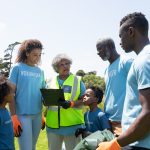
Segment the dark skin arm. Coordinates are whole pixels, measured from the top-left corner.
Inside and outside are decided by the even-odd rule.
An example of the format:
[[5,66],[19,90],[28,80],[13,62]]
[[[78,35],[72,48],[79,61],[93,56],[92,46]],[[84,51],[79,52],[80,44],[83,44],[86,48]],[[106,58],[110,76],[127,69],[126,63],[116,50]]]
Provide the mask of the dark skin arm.
[[[10,103],[9,102],[9,107],[11,115],[11,116],[16,114],[15,107],[15,100],[14,97]],[[16,90],[16,86],[14,84],[13,89],[14,94]]]
[[83,100],[84,95],[82,96],[78,99],[78,100],[74,102],[74,107],[79,107],[84,105]]
[[149,133],[150,135],[150,88],[146,88],[148,89],[139,90],[139,99],[142,106],[142,110],[141,112],[133,123],[129,128],[127,131],[117,138],[117,140],[120,146],[122,147],[134,142],[143,138]]
[[82,106],[83,105],[83,101],[84,100],[80,99],[76,101],[75,100],[74,107]]
[[15,103],[14,99],[9,103],[9,107],[11,114],[11,116],[16,114],[15,107]]

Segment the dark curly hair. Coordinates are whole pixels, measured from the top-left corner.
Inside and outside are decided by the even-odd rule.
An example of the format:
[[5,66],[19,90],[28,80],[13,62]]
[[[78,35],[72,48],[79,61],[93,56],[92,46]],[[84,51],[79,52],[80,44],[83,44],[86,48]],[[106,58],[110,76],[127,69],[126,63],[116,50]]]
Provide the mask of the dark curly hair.
[[98,104],[102,102],[103,96],[104,95],[103,91],[100,87],[96,86],[89,86],[88,89],[90,89],[94,91],[95,98],[96,96],[98,99]]
[[122,18],[120,22],[120,26],[123,26],[121,25],[125,24],[125,28],[129,28],[127,27],[131,26],[138,29],[139,32],[143,35],[148,35],[148,29],[149,27],[147,19],[146,20],[145,15],[140,12],[133,12],[135,13],[131,13]]
[[0,103],[1,105],[4,101],[4,97],[10,93],[11,91],[10,85],[9,87],[8,85],[5,81],[5,83],[0,84]]
[[33,49],[38,48],[42,50],[43,49],[43,45],[42,44],[39,40],[35,39],[27,39],[29,40],[25,40],[25,41],[21,43],[18,53],[17,57],[15,61],[16,62],[25,62],[25,61],[27,58],[26,53],[30,53]]

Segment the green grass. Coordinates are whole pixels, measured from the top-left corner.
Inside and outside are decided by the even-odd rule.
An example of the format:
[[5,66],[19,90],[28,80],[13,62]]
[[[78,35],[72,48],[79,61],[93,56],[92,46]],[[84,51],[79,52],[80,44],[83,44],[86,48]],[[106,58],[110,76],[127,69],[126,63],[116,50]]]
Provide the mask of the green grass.
[[[36,147],[36,150],[48,150],[48,143],[46,134],[46,130],[44,129],[45,130],[41,130],[38,140]],[[17,138],[15,138],[15,146],[16,150],[20,150],[19,149]]]
[[[48,144],[46,132],[46,129],[42,130],[41,130],[38,140],[36,147],[36,150],[48,150]],[[17,143],[17,138],[15,138],[15,146],[16,150],[19,150],[18,141]],[[99,104],[99,106],[103,111],[104,104],[103,102]],[[83,112],[85,112],[89,109],[87,106],[83,108]]]

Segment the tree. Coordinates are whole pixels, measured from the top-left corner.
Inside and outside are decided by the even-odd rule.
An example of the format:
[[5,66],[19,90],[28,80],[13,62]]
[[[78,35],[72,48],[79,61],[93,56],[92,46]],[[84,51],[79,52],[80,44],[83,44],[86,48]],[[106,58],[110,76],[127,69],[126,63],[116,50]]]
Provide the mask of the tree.
[[9,44],[8,48],[4,51],[4,58],[2,58],[4,59],[0,58],[0,65],[1,73],[6,74],[4,75],[8,77],[11,67],[12,63],[12,57],[13,51],[16,45],[20,44],[20,42],[16,42],[12,44]]
[[98,73],[95,71],[91,71],[86,74],[90,75],[96,75]]
[[[105,85],[104,78],[101,77],[96,75],[96,71],[91,71],[86,73],[82,70],[78,70],[80,71],[77,71],[76,75],[81,76],[82,81],[85,83],[86,88],[88,88],[90,86],[95,86],[100,87],[104,92],[105,90]],[[104,101],[103,101],[98,105],[103,111],[104,109]],[[88,111],[86,110],[90,108],[87,107],[84,107],[83,112]]]
[[104,78],[101,77],[96,75],[96,71],[91,71],[86,73],[82,70],[78,70],[76,73],[76,75],[81,76],[82,79],[85,84],[86,88],[89,86],[97,86],[101,88],[102,88],[103,92],[105,89],[105,85]]
[[82,70],[78,70],[76,73],[77,76],[79,76],[83,77],[86,73]]
[[96,86],[102,88],[104,92],[105,88],[105,83],[103,78],[99,76],[97,76],[94,74],[88,74],[86,75],[82,78],[82,79],[85,84],[86,87],[92,86]]

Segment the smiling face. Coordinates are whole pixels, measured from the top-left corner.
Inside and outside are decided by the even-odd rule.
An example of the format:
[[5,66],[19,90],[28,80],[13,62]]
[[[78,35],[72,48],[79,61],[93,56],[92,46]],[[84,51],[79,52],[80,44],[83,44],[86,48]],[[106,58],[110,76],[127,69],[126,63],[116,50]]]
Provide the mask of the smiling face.
[[70,65],[71,65],[69,61],[64,59],[60,61],[57,66],[58,72],[60,76],[68,76],[68,75],[70,72]]
[[94,103],[97,103],[98,101],[98,100],[95,96],[94,91],[91,89],[87,89],[83,98],[83,101],[84,105],[89,106]]
[[26,61],[26,62],[28,65],[33,66],[39,63],[41,59],[41,54],[42,50],[38,48],[36,48],[31,51],[32,52],[26,53],[27,58]]

